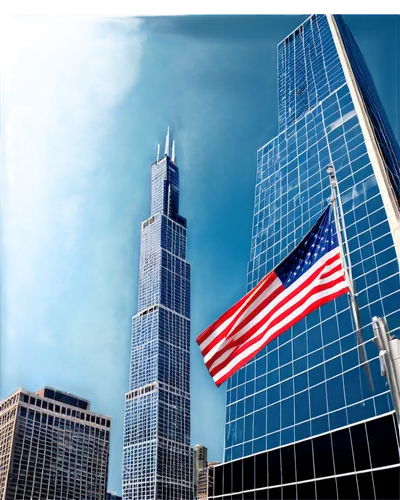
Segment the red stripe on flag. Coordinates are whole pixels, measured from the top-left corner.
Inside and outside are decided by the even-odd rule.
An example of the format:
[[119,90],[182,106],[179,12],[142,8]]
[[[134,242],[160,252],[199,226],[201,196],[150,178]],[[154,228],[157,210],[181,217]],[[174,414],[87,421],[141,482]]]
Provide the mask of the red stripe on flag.
[[[246,312],[254,302],[264,291],[268,291],[268,286],[270,286],[277,277],[274,272],[270,272],[263,280],[263,286],[259,289],[251,302],[244,307],[241,313],[242,321],[238,324],[233,321],[228,327],[220,332],[208,345],[202,348],[200,343],[204,342],[207,337],[212,335],[214,331],[225,321],[229,318],[231,312],[237,310],[237,304],[229,310],[218,320],[199,336],[197,340],[201,349],[202,355],[205,356],[223,339],[227,340],[238,332],[255,317],[275,298],[277,294],[273,292],[273,297],[269,294],[265,297],[264,301],[257,306],[254,310],[247,314]],[[327,267],[339,259],[339,255],[334,255],[323,264],[316,269],[313,274],[309,276],[304,286],[312,282],[321,271],[321,267]],[[207,360],[206,365],[209,366],[210,364]],[[250,291],[249,293],[244,297],[249,297]],[[221,347],[222,349],[225,344],[225,341]],[[243,303],[243,299],[239,302]],[[203,335],[207,332],[207,336]],[[285,289],[281,288],[282,292]],[[241,337],[239,341],[242,342]]]
[[[290,299],[285,297],[283,300],[257,324],[252,327],[246,334],[247,339],[241,338],[241,341],[227,347],[231,348],[237,346],[228,357],[224,359],[221,363],[215,366],[210,370],[210,374],[213,376],[236,357],[252,345],[261,339],[266,333],[265,329],[257,335],[257,332],[268,323],[268,329],[272,329],[273,327],[281,322],[293,312],[297,310],[309,299],[313,296],[330,289],[337,284],[344,282],[344,278],[338,278],[326,284],[316,285],[303,297],[288,308],[285,306]],[[305,314],[302,312],[294,318],[296,319],[284,324],[278,331],[281,333],[288,329],[296,322],[320,305],[314,306],[314,301],[307,309]],[[215,364],[219,357],[223,354],[218,351],[217,356],[214,357],[211,364]],[[266,341],[265,345],[278,335],[274,334]],[[291,295],[293,297],[300,289],[296,289]],[[348,291],[347,287],[345,290],[341,290],[341,294]],[[317,303],[325,299],[321,298]]]
[[[258,285],[227,311],[217,320],[203,332],[198,336],[196,340],[200,347],[202,343],[218,329],[221,325],[231,317],[233,322],[233,316],[248,299],[252,297],[252,302],[248,302],[250,306],[263,292],[265,292],[277,276],[272,271],[262,279]],[[234,323],[232,323],[211,341],[214,345],[225,336],[229,333]],[[205,349],[207,349],[208,345],[202,350],[202,353],[206,354]],[[245,311],[246,307],[242,310]]]
[[282,329],[273,334],[264,344],[255,351],[251,353],[245,358],[240,361],[228,372],[216,381],[213,374],[213,378],[215,383],[218,387],[229,378],[255,356],[269,343],[285,331],[290,328],[304,317],[315,309],[347,292],[342,290],[321,299],[313,305],[302,314],[297,317],[291,322],[287,325],[283,326]]
[[[302,284],[300,288],[295,289],[291,294],[285,296],[284,303],[287,303],[293,299],[298,293],[298,291],[304,289],[314,281],[315,281],[317,277],[321,279],[327,278],[336,272],[340,270],[341,266],[340,261],[337,266],[328,272],[324,273],[319,276],[318,275],[321,271],[321,269],[316,270],[314,274]],[[265,309],[268,305],[278,294],[274,294],[275,296],[273,298],[267,297],[265,301],[257,307],[257,314],[253,313],[253,312],[244,318],[244,320],[238,325],[235,328],[231,335],[233,335],[238,332],[250,323],[250,321],[256,317],[261,311]],[[271,309],[270,316],[282,306],[282,302],[275,304],[273,311]],[[332,264],[334,259],[330,259],[327,264],[328,265]],[[242,343],[242,336],[240,339],[238,343]],[[282,287],[280,290],[282,291],[286,289]],[[255,327],[252,327],[253,332]],[[246,333],[246,337],[248,337],[247,332]]]
[[[225,352],[237,346],[245,344],[262,325],[278,311],[296,297],[298,293],[317,279],[321,279],[326,278],[338,271],[341,267],[340,263],[333,269],[327,272],[320,272],[327,266],[333,263],[339,256],[327,260],[326,266],[319,268],[306,280],[302,284],[300,288],[294,288],[292,292],[285,296],[282,301],[278,302],[271,311],[255,325],[234,340],[229,341],[229,338],[226,339],[227,343],[221,346],[212,358],[205,362],[208,369],[214,364],[215,360],[221,356]],[[234,330],[230,332],[230,337],[239,333],[241,329],[245,328],[256,315],[253,311],[252,313],[245,317],[241,323],[236,326]],[[265,309],[271,301],[286,289],[282,286],[274,294],[267,297],[257,308],[258,313]],[[285,309],[285,314],[288,315],[303,302],[299,303],[289,309]],[[327,290],[334,285],[330,283],[326,287]],[[310,295],[310,294],[305,296],[303,303]],[[202,355],[206,354],[203,350]]]
[[[242,336],[236,340],[231,338],[237,334],[240,330],[234,321],[230,326],[229,330],[225,330],[215,339],[207,346],[201,351],[204,357],[219,341],[224,338],[228,341],[234,343],[238,341],[240,344]],[[265,304],[270,302],[276,298],[284,289],[283,285],[281,285],[266,296],[266,297],[257,309],[258,311],[262,310],[265,306]],[[242,316],[244,316],[240,325],[244,322],[248,323],[249,319],[248,318],[255,316],[252,310],[248,315],[244,312]],[[264,291],[267,293],[268,289]],[[249,307],[245,310],[247,311]],[[278,279],[277,277],[274,279]]]

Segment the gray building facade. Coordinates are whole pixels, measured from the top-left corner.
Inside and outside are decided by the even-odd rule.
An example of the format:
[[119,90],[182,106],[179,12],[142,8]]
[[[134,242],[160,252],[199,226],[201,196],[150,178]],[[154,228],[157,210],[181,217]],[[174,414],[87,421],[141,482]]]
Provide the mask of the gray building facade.
[[208,476],[207,457],[208,451],[206,447],[200,444],[193,446],[193,470],[194,492],[194,499],[204,498],[208,498]]
[[91,412],[89,401],[85,400],[64,392],[46,387],[36,393],[19,390],[0,403],[0,500],[20,500],[24,499],[47,500],[101,500],[105,500],[108,472],[109,447],[111,418]]

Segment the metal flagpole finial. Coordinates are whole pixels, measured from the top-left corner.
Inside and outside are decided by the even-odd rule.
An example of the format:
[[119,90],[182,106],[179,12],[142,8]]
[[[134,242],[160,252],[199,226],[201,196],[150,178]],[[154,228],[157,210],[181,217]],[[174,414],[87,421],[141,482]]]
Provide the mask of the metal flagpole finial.
[[338,187],[336,179],[336,175],[334,167],[332,163],[330,163],[327,168],[326,171],[329,176],[331,190],[331,194],[329,198],[329,203],[334,204],[336,200],[337,196],[336,191],[337,187]]
[[335,177],[335,170],[333,164],[329,164],[326,171],[327,171],[327,172],[331,177]]
[[330,184],[332,188],[336,188],[337,186],[337,182],[335,170],[333,164],[329,164],[326,170],[326,171],[329,176],[330,180]]

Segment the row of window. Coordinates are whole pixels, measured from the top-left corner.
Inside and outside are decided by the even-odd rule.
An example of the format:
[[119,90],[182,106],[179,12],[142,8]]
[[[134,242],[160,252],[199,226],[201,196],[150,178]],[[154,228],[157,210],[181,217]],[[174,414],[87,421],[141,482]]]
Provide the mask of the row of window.
[[4,411],[6,410],[17,403],[19,401],[20,397],[19,393],[16,393],[2,402],[1,401],[0,408],[0,414]]
[[333,478],[302,482],[294,485],[280,486],[250,491],[233,495],[229,494],[218,496],[211,496],[206,498],[226,500],[340,500],[344,499],[359,500],[398,500],[400,497],[400,467],[370,471],[354,474],[339,476]]
[[[331,161],[325,138],[321,138],[318,144],[319,148],[314,156],[301,155],[290,163],[282,166],[279,171],[272,174],[272,178],[264,179],[256,188],[256,200],[254,220],[255,229],[260,228],[257,224],[262,224],[262,229],[273,229],[275,233],[280,228],[281,217],[300,218],[305,218],[294,209],[292,201],[302,196],[302,201],[307,202],[312,206],[319,200],[318,196],[321,190],[325,190],[328,186],[328,180],[324,169]],[[340,161],[336,163],[343,203],[349,200],[361,202],[361,196],[364,189],[370,191],[377,185],[368,156],[364,148],[360,149],[362,137],[358,134],[351,142],[349,153],[345,152]],[[301,169],[307,163],[307,175],[301,173]],[[272,198],[276,202],[272,204],[266,203]],[[304,225],[305,221],[296,221],[296,225],[300,222]],[[351,131],[359,129],[358,124]],[[358,155],[351,161],[350,156]],[[354,140],[359,141],[354,148]],[[376,189],[372,196],[378,193]],[[306,192],[308,197],[303,197]]]
[[84,434],[98,437],[101,439],[108,439],[109,435],[109,431],[102,428],[91,426],[93,425],[86,425],[72,420],[56,417],[55,416],[25,408],[24,406],[19,406],[18,414],[22,422],[34,422],[41,425],[43,429],[47,430],[47,426],[61,430],[72,431],[76,436]]
[[80,498],[103,498],[107,480],[109,444],[109,431],[47,415],[41,415],[37,412],[21,407],[15,435],[14,451],[9,474],[6,495],[6,499],[37,498],[71,499]]
[[395,416],[392,414],[328,433],[287,446],[282,447],[231,462],[215,467],[214,488],[214,496],[259,488],[270,487],[338,475],[364,471],[384,467],[399,465],[399,439]]
[[98,425],[106,427],[110,427],[111,423],[110,419],[107,419],[91,413],[82,412],[65,406],[59,405],[41,398],[29,395],[30,394],[20,393],[20,400],[21,402],[31,406],[35,406],[44,410],[65,415],[66,417],[75,418]]
[[[271,356],[261,353],[260,357],[248,365],[246,370],[240,377],[239,385],[237,385],[236,379],[231,382],[227,396],[228,405],[251,395],[256,395],[268,389],[268,396],[273,398],[272,403],[276,402],[274,395],[279,387],[283,398],[293,395],[293,391],[298,392],[310,389],[339,375],[348,374],[353,377],[355,372],[349,373],[360,366],[359,348],[353,332],[339,339],[335,333],[330,338],[326,335],[321,336],[318,326],[313,328],[311,333],[319,336],[316,343],[309,342],[309,350],[307,354],[307,337],[303,334],[295,337],[293,342],[285,342],[278,348],[271,350]],[[378,352],[376,347],[370,339],[362,344],[370,355],[369,361],[375,368]],[[322,347],[318,345],[323,339],[328,341]],[[385,381],[382,380],[381,390],[385,388]],[[366,395],[372,395],[372,391],[366,391]],[[279,366],[275,365],[279,358]],[[246,383],[243,382],[246,375]]]

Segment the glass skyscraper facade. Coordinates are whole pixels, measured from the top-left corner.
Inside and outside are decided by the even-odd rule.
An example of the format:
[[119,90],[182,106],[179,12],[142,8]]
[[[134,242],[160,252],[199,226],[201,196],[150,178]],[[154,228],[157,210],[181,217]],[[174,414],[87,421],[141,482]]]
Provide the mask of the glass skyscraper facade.
[[24,499],[51,500],[102,500],[106,499],[111,418],[103,415],[92,413],[89,401],[46,387],[35,393],[19,390],[0,403],[0,500],[20,500]]
[[125,420],[123,454],[123,499],[152,499],[191,500],[193,495],[192,451],[190,444],[190,266],[186,260],[186,220],[179,215],[179,173],[175,161],[175,146],[173,142],[171,158],[168,131],[166,142],[165,155],[152,164],[151,217],[142,223],[138,302],[138,313],[133,317],[132,324],[130,387],[125,399]]
[[314,311],[271,343],[227,381],[225,440],[225,464],[215,468],[214,498],[242,499],[297,498],[399,498],[399,439],[388,386],[381,374],[378,349],[373,342],[372,316],[385,316],[391,334],[398,336],[400,332],[399,268],[400,250],[400,158],[399,149],[377,95],[374,85],[355,41],[341,16],[313,15],[278,45],[278,89],[279,135],[258,150],[257,171],[251,254],[248,269],[248,290],[252,289],[265,274],[274,268],[294,249],[327,205],[330,194],[329,178],[326,172],[328,165],[334,165],[340,192],[352,271],[362,325],[363,345],[368,361],[362,359],[348,297],[344,295]]

